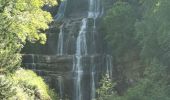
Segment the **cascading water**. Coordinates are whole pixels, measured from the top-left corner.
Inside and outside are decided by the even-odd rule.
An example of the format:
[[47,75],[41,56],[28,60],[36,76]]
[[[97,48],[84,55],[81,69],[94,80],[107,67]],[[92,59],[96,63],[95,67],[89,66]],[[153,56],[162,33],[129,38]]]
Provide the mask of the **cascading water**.
[[[95,45],[95,41],[94,36],[95,38],[96,24],[95,25],[96,21],[95,22],[96,18],[100,15],[100,0],[89,0],[89,7],[88,16],[87,18],[83,18],[81,27],[79,33],[76,43],[76,55],[75,53],[76,58],[75,62],[73,62],[77,64],[74,64],[73,68],[75,68],[76,77],[75,84],[75,100],[84,100],[83,95],[85,94],[81,92],[83,91],[82,88],[82,78],[84,71],[83,72],[82,56],[86,56],[87,54],[87,48],[86,39],[87,23],[88,19],[92,19],[91,18],[94,20],[93,27],[93,39],[92,43],[94,47]],[[96,94],[95,95],[96,90],[95,81],[95,66],[91,66],[93,67],[91,71],[91,95],[90,93],[91,97],[90,96],[91,100],[95,100]],[[94,49],[93,51],[95,51]]]
[[91,100],[95,100],[96,96],[96,91],[95,78],[95,71],[93,70],[91,74],[92,80],[91,93]]
[[35,70],[36,70],[35,62],[35,58],[33,53],[32,56],[32,69]]
[[[82,91],[82,77],[84,72],[83,70],[82,57],[87,55],[88,54],[87,52],[86,35],[87,27],[87,23],[88,19],[92,18],[94,20],[93,29],[93,33],[92,31],[93,35],[92,34],[93,38],[93,42],[92,40],[94,47],[95,45],[95,41],[94,39],[95,35],[94,35],[96,30],[96,26],[95,22],[96,18],[100,15],[100,0],[89,0],[89,7],[88,16],[87,18],[83,18],[82,20],[82,24],[77,38],[76,45],[76,52],[75,56],[76,60],[74,60],[73,67],[75,69],[74,73],[76,74],[75,87],[75,100],[85,100],[85,98],[83,98],[84,93],[82,93],[83,89]],[[95,85],[95,66],[91,66],[93,67],[91,71],[91,100],[94,99],[95,99],[96,86]],[[93,51],[95,51],[94,49]]]
[[64,54],[64,38],[63,25],[60,26],[60,31],[58,39],[58,45],[57,50],[57,54],[61,56]]
[[[99,16],[101,13],[101,1],[99,0],[90,0],[89,3],[89,7],[88,18],[92,18],[94,21],[93,25],[92,40],[93,43],[92,44],[93,46],[91,47],[94,47],[93,53],[96,53],[95,50],[96,52],[95,47],[96,45],[95,40],[96,26],[96,20]],[[96,83],[95,78],[95,64],[93,64],[95,62],[92,62],[92,63],[93,67],[92,65],[91,76],[91,100],[95,100],[96,96],[96,86],[95,83],[96,85],[95,81]]]
[[76,43],[76,55],[75,53],[76,60],[74,61],[77,61],[72,63],[77,63],[72,65],[75,65],[75,71],[74,71],[76,75],[75,86],[75,100],[83,100],[82,93],[82,87],[81,83],[83,72],[82,66],[83,68],[82,61],[82,56],[83,56],[87,55],[87,51],[86,38],[86,34],[87,20],[85,17],[82,21],[81,29],[80,29],[78,37]]
[[92,65],[91,76],[91,100],[95,100],[96,98],[96,83],[95,79],[96,71],[96,66],[94,62],[94,58],[91,59],[92,63],[91,61]]
[[108,77],[112,79],[112,72],[113,70],[112,69],[113,65],[112,60],[113,60],[112,56],[108,55],[106,55],[106,65],[107,69],[106,70],[106,74],[108,74],[110,76]]
[[92,18],[96,19],[101,13],[101,4],[100,0],[90,0],[89,3],[89,7],[88,18]]
[[54,20],[57,21],[61,20],[64,16],[67,4],[67,0],[62,0],[60,5],[59,8],[58,13],[54,16]]
[[[85,98],[87,93],[84,92],[89,92],[89,96],[88,100],[94,100],[96,97],[96,67],[97,67],[93,61],[91,66],[92,68],[90,72],[90,84],[87,90],[84,90],[83,79],[85,72],[84,73],[83,57],[91,55],[95,55],[96,53],[95,46],[96,48],[96,41],[95,39],[97,34],[96,33],[96,19],[99,17],[101,17],[103,9],[101,6],[101,0],[89,0],[89,4],[88,13],[87,17],[84,17],[81,22],[80,30],[77,37],[76,44],[75,53],[73,61],[73,68],[72,70],[75,76],[74,84],[74,88],[75,90],[73,100],[87,100],[87,98]],[[63,23],[60,27],[60,31],[59,35],[58,42],[57,54],[61,56],[64,54],[64,31],[63,29],[64,25]],[[89,27],[87,25],[89,20],[93,19],[92,33],[91,35],[92,40],[89,42],[92,44],[88,44],[89,45],[94,48],[89,48],[92,50],[92,54],[88,54],[88,50],[87,41],[87,32]],[[62,19],[59,17],[63,17],[64,15],[66,5],[67,4],[67,0],[66,0],[60,4],[59,13],[57,14],[56,19]],[[107,56],[106,59],[107,68],[106,73],[108,73],[111,78],[112,75],[112,68],[111,70],[112,64],[112,60],[111,56]],[[61,83],[62,83],[60,78],[58,81],[59,87],[59,93],[61,98],[63,98],[63,89]],[[91,60],[94,60],[93,56],[91,56]],[[63,8],[64,10],[62,10]]]
[[64,98],[64,91],[63,80],[61,76],[59,76],[57,80],[58,80],[58,84],[59,92],[59,96],[60,100],[63,100]]
[[[100,18],[104,11],[101,5],[102,0],[87,0],[75,0],[64,0],[61,4],[59,8],[58,14],[56,15],[54,20],[57,22],[61,21],[55,25],[61,24],[58,39],[57,54],[61,56],[56,56],[50,55],[52,59],[46,59],[47,57],[41,59],[40,63],[42,63],[50,66],[47,71],[42,73],[38,72],[40,74],[48,75],[54,79],[55,76],[55,80],[50,80],[52,84],[58,92],[60,99],[63,100],[65,99],[64,96],[71,100],[95,100],[96,96],[96,89],[99,85],[98,83],[103,73],[107,72],[111,78],[112,74],[112,56],[105,56],[105,52],[102,47],[103,47],[103,38],[97,30],[97,26],[98,18]],[[37,64],[37,57],[32,56],[34,66],[34,57]],[[73,63],[73,68],[71,69],[70,67]],[[39,67],[37,67],[36,71],[39,71]],[[82,7],[81,9],[75,7]],[[72,60],[72,53],[74,58]],[[40,71],[44,68],[44,64],[42,68]],[[69,6],[67,5],[67,1],[68,1]],[[54,86],[53,83],[57,83]],[[64,12],[66,8],[66,13]],[[100,46],[96,44],[101,44]],[[57,77],[62,76],[64,77]],[[69,43],[66,42],[69,41]],[[54,28],[56,27],[51,27]],[[33,69],[36,67],[32,68]]]
[[[61,56],[64,54],[64,35],[63,26],[64,26],[63,23],[60,27],[60,32],[58,37],[58,41],[57,54]],[[64,16],[67,5],[67,0],[62,0],[60,5],[59,8],[58,13],[55,15],[54,20],[56,21],[60,21]]]
[[95,40],[96,36],[95,38],[96,33],[95,35],[96,31],[96,19],[101,16],[102,12],[101,5],[101,1],[99,0],[89,0],[89,6],[88,17],[89,19],[93,19],[94,23],[93,21],[92,33],[91,37],[92,35],[92,39],[91,43],[92,41],[92,46],[91,46],[93,49],[93,53],[96,53],[96,49],[95,51],[96,47],[96,42],[95,44],[96,41]]

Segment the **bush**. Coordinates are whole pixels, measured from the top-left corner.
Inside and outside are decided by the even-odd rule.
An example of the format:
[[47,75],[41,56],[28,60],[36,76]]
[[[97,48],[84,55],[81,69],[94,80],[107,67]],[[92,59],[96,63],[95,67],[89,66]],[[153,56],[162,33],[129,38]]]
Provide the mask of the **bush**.
[[13,87],[12,83],[9,79],[4,76],[0,76],[0,100],[7,100],[16,94],[16,92],[14,88]]
[[106,74],[102,79],[100,82],[100,86],[98,90],[97,88],[97,91],[96,91],[98,95],[98,96],[97,100],[105,100],[110,97],[110,96],[115,94],[113,89],[116,84],[117,83],[112,83],[112,80],[110,79],[108,74]]
[[19,99],[20,100],[24,100],[23,98],[31,100],[36,100],[34,99],[43,100],[57,100],[57,98],[54,92],[52,91],[54,90],[50,90],[48,86],[45,83],[42,78],[36,75],[33,71],[29,70],[25,70],[21,69],[22,70],[17,70],[15,74],[12,76],[12,80],[15,82],[17,93],[15,98]]

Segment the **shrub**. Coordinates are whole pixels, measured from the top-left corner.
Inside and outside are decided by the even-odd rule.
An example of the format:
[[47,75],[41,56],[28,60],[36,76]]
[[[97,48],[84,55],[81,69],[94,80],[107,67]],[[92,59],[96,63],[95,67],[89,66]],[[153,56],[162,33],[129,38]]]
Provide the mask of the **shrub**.
[[57,100],[57,98],[54,92],[52,91],[54,90],[50,90],[48,86],[47,86],[42,78],[36,75],[33,71],[29,70],[25,70],[21,69],[22,70],[17,70],[15,74],[12,77],[12,78],[15,83],[17,91],[17,95],[16,96],[22,100],[24,100],[20,98],[26,98],[30,100],[36,100],[34,99],[43,100]]

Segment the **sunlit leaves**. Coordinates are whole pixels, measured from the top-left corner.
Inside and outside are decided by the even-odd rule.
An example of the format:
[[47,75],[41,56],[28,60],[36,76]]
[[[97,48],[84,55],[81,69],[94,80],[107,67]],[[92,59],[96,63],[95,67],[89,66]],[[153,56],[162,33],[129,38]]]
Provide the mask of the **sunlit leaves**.
[[98,96],[97,100],[107,100],[107,97],[108,99],[111,95],[115,94],[114,91],[113,87],[114,88],[116,84],[117,83],[112,83],[112,80],[110,79],[108,74],[107,74],[101,79],[100,83],[100,87],[101,88],[97,89],[96,93],[97,91]]
[[43,11],[42,8],[45,5],[53,5],[57,4],[56,0],[0,0],[0,48],[0,73],[4,73],[15,70],[16,68],[20,66],[21,58],[20,52],[27,40],[31,42],[35,42],[38,41],[43,44],[45,44],[46,40],[45,30],[48,28],[48,24],[52,21],[52,18],[49,12]]

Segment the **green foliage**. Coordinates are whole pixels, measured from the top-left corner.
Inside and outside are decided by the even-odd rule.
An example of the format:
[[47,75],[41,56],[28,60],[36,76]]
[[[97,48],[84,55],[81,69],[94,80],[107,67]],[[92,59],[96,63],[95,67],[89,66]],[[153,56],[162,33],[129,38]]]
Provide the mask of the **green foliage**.
[[121,56],[124,55],[125,51],[131,50],[132,47],[133,49],[136,43],[136,42],[134,38],[134,33],[135,29],[134,24],[136,20],[136,16],[134,12],[134,10],[132,6],[126,2],[116,2],[113,6],[108,12],[104,18],[103,24],[104,30],[104,32],[106,36],[106,40],[107,40],[110,47],[115,48],[111,51],[113,51],[113,55],[117,56]]
[[0,78],[0,100],[8,100],[13,96],[16,94],[15,88],[13,88],[13,83],[8,79],[1,75]]
[[[8,79],[1,79],[0,77],[0,99],[3,100],[55,100],[57,99],[54,92],[47,87],[42,79],[43,78],[38,77],[36,74],[31,71],[19,70],[17,70],[20,66],[21,61],[21,57],[20,52],[24,45],[25,45],[26,41],[34,42],[38,41],[43,44],[45,44],[46,40],[45,30],[48,29],[48,25],[52,20],[52,18],[49,12],[43,11],[42,8],[44,5],[48,5],[52,6],[57,4],[56,0],[0,0],[0,54],[0,73],[1,75],[14,73],[16,70],[16,72],[12,78],[8,76],[4,76],[4,78],[10,78],[10,81],[6,80]],[[13,83],[9,82],[13,81]],[[50,97],[49,93],[51,93]],[[16,92],[14,90],[15,88]]]
[[10,72],[16,69],[21,61],[21,56],[19,54],[20,48],[22,48],[22,44],[18,42],[20,41],[18,40],[17,36],[12,32],[12,28],[11,30],[10,27],[11,25],[9,20],[7,20],[7,19],[1,12],[0,15],[0,21],[1,19],[0,26],[0,73],[3,73]]
[[9,76],[4,76],[0,77],[0,100],[58,100],[58,98],[54,91],[50,89],[49,88],[45,83],[41,77],[37,76],[34,72],[30,70],[25,70],[22,69],[18,70],[13,74]]
[[[170,14],[167,12],[169,11],[170,1],[168,0],[153,0],[152,2],[148,2],[151,1],[151,0],[147,1],[146,0],[143,4],[143,8],[147,9],[144,11],[143,20],[138,22],[136,25],[137,34],[137,38],[139,39],[142,46],[142,50],[141,54],[143,58],[146,58],[151,60],[154,58],[156,58],[163,63],[167,65],[169,61],[170,57],[169,55],[170,45],[170,39],[169,41],[170,35],[169,25],[170,26],[169,22]],[[151,6],[147,7],[145,7],[149,4]]]
[[26,40],[28,40],[32,42],[40,41],[40,43],[45,44],[46,38],[44,31],[48,28],[48,24],[52,21],[52,18],[49,12],[44,11],[41,9],[44,5],[48,4],[49,5],[53,5],[57,4],[56,0],[0,0],[0,48],[0,73],[4,73],[11,72],[15,70],[20,66],[21,58],[20,52],[26,42]]
[[[17,93],[16,98],[17,96],[19,100],[27,99],[32,100],[38,99],[39,100],[57,100],[55,93],[54,94],[53,90],[50,90],[46,84],[44,82],[42,78],[36,75],[33,71],[29,70],[19,70],[13,75],[12,80],[15,81],[15,85],[17,86]],[[20,92],[21,91],[23,92]]]
[[[120,99],[117,100],[169,100],[170,98],[170,94],[169,96],[170,90],[170,86],[169,88],[168,81],[166,81],[170,79],[164,79],[168,77],[167,76],[166,67],[161,65],[156,62],[158,61],[153,61],[152,64],[148,65],[149,67],[146,69],[145,74],[148,77],[144,77],[146,78],[140,80],[140,82],[133,87],[129,89],[125,95],[118,98]],[[111,99],[109,100],[113,100],[115,99]]]
[[106,74],[102,79],[100,82],[100,86],[99,89],[96,90],[96,91],[98,95],[98,96],[97,100],[105,100],[112,95],[115,94],[113,90],[113,89],[116,84],[116,83],[113,84],[111,80],[112,79],[110,79],[108,74]]
[[127,0],[130,2],[128,2],[125,0],[119,0],[113,4],[106,14],[106,15],[103,20],[103,27],[102,27],[105,34],[105,39],[109,47],[113,57],[114,57],[114,63],[118,65],[116,65],[117,71],[117,77],[114,79],[120,80],[118,81],[123,82],[124,86],[122,89],[127,87],[127,83],[126,80],[130,80],[134,81],[138,80],[138,77],[140,77],[140,73],[142,73],[143,72],[142,67],[139,60],[140,60],[139,54],[140,52],[140,48],[138,44],[139,41],[136,38],[135,24],[140,14],[138,14],[139,8],[138,10],[137,5],[139,5],[139,2],[132,0]]
[[[115,59],[120,59],[121,55],[124,59],[131,58],[123,55],[127,53],[131,54],[129,53],[129,49],[133,52],[140,52],[136,53],[139,58],[140,63],[135,66],[135,70],[128,70],[125,68],[121,69],[120,73],[136,73],[140,75],[140,77],[136,76],[137,78],[136,82],[132,81],[131,88],[129,85],[129,88],[122,96],[116,95],[111,96],[108,100],[170,100],[170,86],[169,88],[170,78],[169,70],[170,62],[169,64],[170,56],[170,31],[169,26],[170,14],[168,13],[170,8],[170,0],[139,0],[140,7],[139,5],[137,9],[142,12],[134,12],[131,8],[136,7],[136,3],[132,3],[133,0],[129,0],[124,3],[119,0],[118,0],[106,15],[104,22],[104,27],[106,34],[106,39],[108,43],[112,46],[113,55],[115,56]],[[127,62],[133,66],[134,61]],[[124,63],[124,60],[119,60],[120,64]],[[142,62],[142,68],[137,66]],[[142,15],[140,16],[129,16],[130,15]],[[127,67],[128,65],[126,62],[125,66]],[[116,70],[120,70],[118,66]],[[127,35],[122,34],[127,32]],[[131,45],[134,43],[136,45]],[[132,49],[137,48],[139,49]],[[122,1],[126,0],[121,0]],[[121,65],[116,65],[119,66]]]

